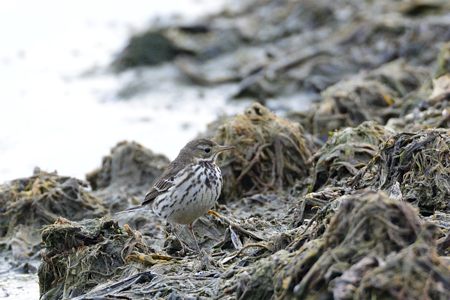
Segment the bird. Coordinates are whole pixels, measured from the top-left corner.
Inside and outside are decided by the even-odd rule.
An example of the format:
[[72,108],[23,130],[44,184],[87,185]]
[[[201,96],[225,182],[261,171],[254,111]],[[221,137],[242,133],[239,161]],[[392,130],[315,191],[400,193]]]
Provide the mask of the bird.
[[198,251],[200,252],[200,248],[193,232],[192,225],[195,221],[213,207],[220,195],[223,181],[222,174],[220,169],[216,162],[218,155],[223,152],[234,149],[234,146],[222,146],[211,140],[202,138],[190,141],[183,147],[176,158],[169,164],[165,170],[153,183],[140,206],[146,206],[151,205],[155,214],[172,224],[178,224],[187,225],[194,239]]

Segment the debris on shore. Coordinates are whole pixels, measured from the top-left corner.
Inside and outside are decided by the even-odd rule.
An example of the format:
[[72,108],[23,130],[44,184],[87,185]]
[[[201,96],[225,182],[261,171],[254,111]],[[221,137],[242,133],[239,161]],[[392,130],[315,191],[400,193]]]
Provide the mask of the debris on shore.
[[169,162],[168,158],[160,154],[156,154],[152,151],[135,142],[130,142],[124,141],[119,143],[111,149],[111,154],[102,158],[102,166],[86,175],[87,180],[90,184],[96,195],[103,199],[109,205],[112,212],[120,210],[128,207],[130,198],[135,197],[142,197],[147,191],[151,182],[162,173]]
[[35,256],[39,251],[41,228],[54,222],[60,217],[69,218],[73,220],[81,220],[87,218],[97,218],[106,214],[107,210],[102,200],[92,195],[87,189],[87,183],[75,178],[60,176],[55,173],[49,173],[36,169],[35,174],[31,177],[13,180],[0,186],[0,249],[10,251],[13,257],[25,260]]
[[130,229],[127,231],[119,227],[117,223],[111,220],[95,219],[88,219],[77,223],[59,217],[55,223],[46,227],[42,232],[42,240],[45,248],[42,254],[42,263],[39,269],[39,278],[41,299],[61,299],[72,298],[86,293],[96,286],[106,278],[113,280],[118,279],[122,273],[130,274],[134,270],[123,268],[127,261],[133,256],[149,253],[149,247],[145,245],[140,235]]
[[[182,76],[193,84],[205,86],[234,82],[237,88],[230,105],[239,98],[258,100],[240,114],[222,117],[210,126],[207,135],[221,144],[233,145],[237,148],[219,159],[224,178],[222,198],[209,214],[201,218],[193,225],[202,253],[184,252],[175,235],[176,228],[165,224],[150,209],[122,214],[122,210],[139,203],[152,182],[169,163],[168,159],[134,142],[119,142],[102,161],[101,167],[87,175],[87,182],[40,171],[28,178],[14,180],[0,187],[0,251],[22,259],[41,257],[39,274],[41,299],[159,298],[282,299],[450,299],[450,13],[448,1],[332,1],[246,0],[223,12],[191,24],[177,24],[154,28],[134,37],[113,64],[119,71],[169,62],[176,66]],[[288,95],[294,104],[307,96],[314,102],[307,111],[278,111],[269,106]],[[182,229],[177,233],[188,246],[194,242],[188,232]]]
[[302,125],[277,116],[259,103],[254,103],[242,114],[236,115],[232,120],[227,120],[218,129],[214,138],[219,144],[230,145],[237,147],[232,152],[223,155],[223,159],[219,163],[221,167],[224,179],[224,185],[222,197],[226,199],[267,192],[280,190],[294,185],[295,181],[305,179],[310,173],[310,164],[311,150],[305,139]]
[[366,165],[354,179],[357,188],[370,187],[374,189],[391,190],[397,185],[404,201],[416,204],[424,215],[432,214],[437,210],[446,212],[450,211],[450,131],[445,129],[431,129],[412,133],[399,133],[389,139],[380,150],[379,154]]

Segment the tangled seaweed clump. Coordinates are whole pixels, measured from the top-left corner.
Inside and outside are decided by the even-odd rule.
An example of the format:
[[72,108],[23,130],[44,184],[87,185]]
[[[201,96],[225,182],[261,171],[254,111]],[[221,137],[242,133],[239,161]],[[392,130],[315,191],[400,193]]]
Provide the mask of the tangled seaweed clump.
[[[409,299],[418,299],[425,296],[435,299],[444,299],[450,291],[448,280],[450,273],[444,260],[437,256],[435,246],[428,227],[423,225],[413,207],[408,204],[391,199],[381,191],[377,193],[363,191],[350,195],[334,200],[341,203],[339,209],[331,219],[323,236],[308,242],[299,249],[289,253],[281,251],[268,258],[261,260],[246,270],[246,274],[241,276],[237,292],[238,298],[257,299],[259,289],[266,291],[265,298],[275,297],[282,299],[322,299],[326,298],[343,299],[357,299],[363,295],[375,295],[391,298],[407,295]],[[405,264],[412,266],[405,269]],[[385,277],[383,270],[388,270]]]
[[[11,249],[15,256],[39,255],[39,234],[42,234],[41,266],[39,272],[41,299],[144,299],[155,298],[184,299],[198,298],[245,299],[450,299],[449,263],[450,243],[450,105],[450,34],[449,1],[431,0],[404,1],[314,0],[251,0],[238,2],[232,8],[194,23],[155,26],[133,38],[112,65],[119,71],[140,67],[134,75],[140,87],[145,77],[143,67],[171,61],[177,83],[202,85],[201,92],[211,86],[234,82],[235,93],[230,97],[258,99],[286,114],[284,119],[257,102],[238,115],[217,119],[206,137],[237,148],[218,157],[223,176],[222,202],[209,215],[200,217],[192,227],[202,253],[191,253],[196,243],[187,229],[165,226],[150,208],[117,213],[141,202],[150,185],[169,163],[168,159],[134,142],[119,142],[104,159],[100,167],[87,175],[92,192],[80,180],[44,173],[0,186],[0,249]],[[305,104],[304,98],[315,101],[310,110],[299,112],[290,108]],[[97,219],[110,212],[114,220]]]
[[101,167],[91,172],[87,175],[87,179],[94,190],[105,188],[111,185],[121,186],[128,185],[135,186],[148,185],[148,181],[158,176],[169,161],[164,155],[156,154],[152,151],[135,142],[130,142],[124,141],[119,143],[111,149],[111,154],[103,158]]
[[424,81],[417,93],[413,93],[408,95],[402,99],[401,112],[397,118],[391,118],[385,125],[397,131],[414,132],[426,129],[439,128],[450,128],[450,65],[449,61],[450,55],[450,44],[446,43],[442,47],[440,54],[435,64],[436,68],[434,78]]
[[101,219],[85,220],[79,223],[70,221],[60,218],[55,223],[44,228],[42,235],[44,246],[42,253],[42,263],[39,269],[39,278],[41,299],[62,299],[72,298],[84,294],[106,280],[118,280],[123,275],[133,275],[133,270],[129,268],[123,268],[129,256],[148,253],[149,249],[143,242],[139,234],[129,229],[127,233],[114,221]]
[[93,196],[86,190],[87,184],[74,178],[59,176],[55,173],[48,173],[37,170],[33,176],[26,178],[14,180],[5,184],[0,187],[0,230],[1,244],[11,249],[14,256],[27,257],[32,255],[37,251],[33,248],[38,246],[40,241],[40,228],[45,225],[51,224],[60,216],[76,220],[81,220],[85,218],[91,218],[100,217],[106,214],[106,210],[101,200]]
[[360,170],[359,174],[353,179],[357,188],[371,187],[375,189],[382,189],[397,194],[402,199],[418,206],[423,214],[432,214],[435,210],[449,211],[450,187],[450,131],[446,129],[432,129],[411,133],[399,133],[390,138],[382,147],[380,153],[367,166]]
[[321,93],[323,100],[309,113],[312,115],[311,124],[308,124],[307,128],[311,128],[312,132],[323,137],[331,131],[349,126],[354,127],[365,121],[373,120],[380,124],[384,124],[391,118],[400,115],[403,98],[410,92],[420,87],[421,82],[426,78],[427,72],[422,68],[410,66],[401,60],[390,63],[372,71],[367,74],[359,74],[347,80],[343,80],[329,87]]
[[347,179],[351,178],[375,156],[379,149],[379,145],[386,141],[394,133],[383,126],[379,125],[372,121],[367,121],[354,128],[349,127],[332,134],[325,144],[314,156],[314,177],[313,190],[315,191],[324,186],[331,185],[336,186],[341,185]]
[[259,103],[255,103],[246,109],[244,114],[237,115],[220,126],[214,138],[219,144],[233,145],[237,148],[230,154],[225,154],[220,162],[224,179],[223,197],[227,199],[247,195],[251,195],[268,191],[280,190],[285,187],[292,186],[296,181],[304,178],[310,174],[310,161],[311,153],[300,124],[282,118],[277,116]]
[[128,206],[128,198],[135,196],[143,196],[148,189],[150,184],[156,177],[160,175],[169,162],[168,158],[163,155],[154,153],[154,152],[135,142],[122,141],[112,148],[110,155],[103,157],[102,164],[99,168],[87,174],[86,177],[93,189],[95,194],[111,206],[112,211],[124,209]]

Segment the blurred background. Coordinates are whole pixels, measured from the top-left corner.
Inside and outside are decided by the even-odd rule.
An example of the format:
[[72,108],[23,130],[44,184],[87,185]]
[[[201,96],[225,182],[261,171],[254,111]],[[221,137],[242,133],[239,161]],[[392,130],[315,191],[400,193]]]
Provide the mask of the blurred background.
[[[385,124],[391,119],[413,112],[430,93],[431,85],[423,85],[446,70],[446,44],[450,39],[450,3],[445,0],[358,1],[258,0],[237,1],[233,0],[167,0],[162,2],[138,0],[124,2],[100,0],[95,2],[84,0],[66,3],[54,0],[28,1],[2,1],[0,12],[0,182],[30,175],[35,167],[79,178],[97,167],[112,147],[122,140],[137,141],[144,146],[173,159],[184,144],[206,130],[208,124],[220,116],[240,112],[252,101],[258,100],[279,114],[301,123],[307,132],[324,141],[330,132],[348,126],[356,126],[368,119]],[[425,93],[412,97],[408,94],[422,86]]]
[[[30,175],[36,166],[48,171],[56,170],[61,174],[84,178],[84,174],[100,164],[102,156],[108,154],[111,147],[121,140],[135,140],[154,150],[174,158],[180,146],[193,137],[219,114],[234,111],[224,104],[230,87],[222,87],[209,90],[178,83],[175,68],[169,65],[161,65],[142,75],[137,75],[135,70],[118,74],[110,70],[110,64],[127,43],[130,36],[155,24],[191,21],[205,14],[216,12],[223,8],[225,1],[185,0],[147,1],[143,0],[119,1],[79,1],[63,2],[55,0],[29,1],[25,0],[2,1],[0,8],[0,81],[0,182]],[[133,97],[122,95],[129,84],[143,75],[148,86],[145,92]]]

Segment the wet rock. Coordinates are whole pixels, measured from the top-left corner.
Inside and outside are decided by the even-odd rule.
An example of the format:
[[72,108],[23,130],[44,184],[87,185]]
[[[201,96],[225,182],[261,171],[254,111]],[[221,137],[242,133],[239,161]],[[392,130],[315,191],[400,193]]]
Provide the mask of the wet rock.
[[17,179],[0,186],[0,236],[2,249],[11,250],[14,257],[25,259],[30,257],[39,251],[40,235],[40,230],[42,226],[53,223],[60,216],[74,220],[80,220],[87,218],[99,217],[105,215],[107,211],[102,201],[91,194],[87,189],[87,184],[75,178],[60,176],[55,173],[48,173],[38,170],[32,177]]
[[113,66],[119,71],[140,66],[156,65],[164,62],[173,60],[177,55],[185,52],[178,48],[163,34],[157,31],[148,31],[132,37],[126,47],[121,52],[115,60]]
[[222,198],[228,200],[244,195],[251,195],[263,192],[278,190],[293,185],[295,181],[307,177],[310,171],[309,159],[311,155],[310,151],[303,135],[303,130],[300,124],[292,122],[277,116],[259,103],[254,103],[241,114],[237,115],[224,123],[218,130],[214,138],[220,144],[234,145],[236,149],[231,153],[223,155],[220,161],[224,182]]
[[175,25],[171,27],[153,28],[143,33],[136,34],[129,40],[128,44],[119,54],[113,63],[113,67],[119,71],[142,66],[151,66],[174,60],[178,56],[194,56],[200,59],[208,59],[233,49],[238,44],[240,37],[238,33],[232,28],[223,28],[216,26],[195,24],[193,25]]
[[446,129],[433,129],[412,133],[400,133],[393,136],[381,147],[380,153],[352,179],[357,188],[370,187],[374,189],[390,190],[394,185],[399,184],[403,200],[417,205],[420,209],[421,213],[426,215],[431,214],[436,210],[448,211],[450,195],[450,132]]
[[87,179],[91,185],[96,194],[103,199],[110,205],[113,210],[124,209],[129,205],[128,199],[134,196],[140,197],[147,192],[154,179],[161,174],[165,167],[168,165],[169,161],[165,156],[154,153],[150,150],[135,142],[128,142],[124,141],[119,143],[111,149],[111,154],[103,158],[102,166],[86,175]]

